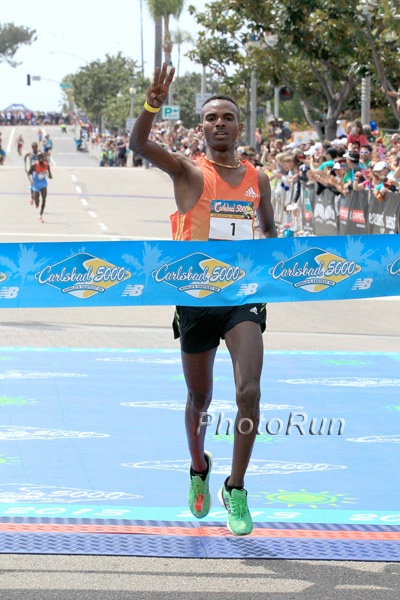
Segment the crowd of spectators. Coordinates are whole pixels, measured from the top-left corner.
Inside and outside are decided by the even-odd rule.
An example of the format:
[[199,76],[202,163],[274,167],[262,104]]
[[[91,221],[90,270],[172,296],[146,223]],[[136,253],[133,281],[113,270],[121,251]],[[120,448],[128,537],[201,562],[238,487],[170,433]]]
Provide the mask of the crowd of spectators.
[[[275,119],[269,123],[264,132],[258,127],[254,133],[254,144],[250,146],[242,144],[237,147],[238,157],[248,160],[267,173],[274,184],[278,181],[282,187],[299,186],[298,196],[294,195],[294,201],[300,195],[300,183],[313,182],[317,187],[317,194],[327,187],[337,194],[347,195],[352,189],[356,191],[367,189],[372,190],[378,199],[383,200],[387,191],[400,191],[400,144],[399,133],[383,136],[374,123],[363,126],[358,119],[338,122],[337,137],[330,141],[296,141],[287,123],[280,119]],[[179,152],[192,159],[204,152],[205,146],[203,138],[195,128],[186,129],[180,121],[173,123],[160,121],[154,124],[149,137],[174,152]],[[111,141],[106,139],[103,143],[106,147],[116,147],[116,138]],[[133,166],[139,166],[141,162],[134,157]]]
[[[270,120],[264,129],[258,126],[253,135],[253,145],[240,144],[237,149],[239,158],[246,159],[267,173],[274,185],[278,184],[285,188],[297,186],[298,192],[294,196],[294,203],[299,196],[301,183],[312,182],[317,185],[317,194],[327,187],[336,194],[346,195],[352,190],[371,190],[378,199],[383,200],[387,191],[400,191],[400,146],[399,133],[383,136],[375,124],[363,125],[357,119],[338,122],[336,137],[333,141],[296,141],[296,136],[291,132],[289,124],[280,118]],[[179,120],[175,122],[165,121],[155,121],[151,131],[150,138],[174,152],[180,152],[189,158],[194,159],[205,150],[204,139],[196,128],[185,128]],[[113,135],[108,132],[101,135],[90,128],[88,135],[91,144],[98,149],[100,166],[143,166],[142,158],[131,153],[129,149],[129,137],[127,133]],[[68,113],[0,110],[0,126],[19,125],[74,124],[76,117]]]
[[69,125],[72,121],[72,117],[69,113],[63,112],[53,112],[35,111],[18,109],[14,110],[9,110],[0,110],[0,126],[31,125],[57,125],[63,122]]
[[[388,191],[395,192],[400,191],[400,153],[399,132],[383,137],[377,128],[372,132],[370,126],[363,127],[360,121],[354,120],[346,124],[344,133],[332,141],[297,143],[292,141],[286,144],[276,139],[269,147],[265,147],[260,159],[261,168],[265,169],[272,179],[279,180],[282,186],[298,186],[302,183],[313,182],[317,187],[317,195],[327,188],[337,195],[347,195],[352,191],[370,190],[381,202]],[[295,203],[300,193],[299,188],[294,197]]]
[[[204,141],[195,128],[187,129],[183,126],[181,121],[177,121],[173,123],[160,121],[154,124],[149,137],[154,141],[174,152],[180,152],[193,159],[204,151]],[[137,155],[130,153],[129,146],[129,134],[115,135],[106,132],[101,136],[92,133],[92,145],[99,146],[100,166],[127,166],[129,162],[132,166],[137,167],[144,165],[144,161]],[[127,158],[132,155],[131,161]]]
[[[100,167],[110,166],[125,167],[128,165],[128,157],[130,153],[129,146],[129,135],[125,132],[123,135],[111,136],[107,136],[101,141],[100,158]],[[96,143],[96,137],[93,142]]]

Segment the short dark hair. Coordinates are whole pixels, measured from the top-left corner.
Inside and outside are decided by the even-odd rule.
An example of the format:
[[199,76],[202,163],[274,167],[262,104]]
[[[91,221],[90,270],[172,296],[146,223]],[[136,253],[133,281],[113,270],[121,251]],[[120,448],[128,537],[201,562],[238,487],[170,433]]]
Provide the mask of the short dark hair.
[[240,115],[240,110],[238,105],[235,100],[228,95],[220,94],[215,94],[206,99],[202,104],[201,115],[203,114],[204,108],[208,103],[214,100],[222,100],[227,101],[231,103],[235,106],[237,112],[238,118]]
[[330,159],[334,159],[337,158],[338,154],[337,150],[333,147],[329,147],[325,150],[325,154],[326,154],[332,158]]

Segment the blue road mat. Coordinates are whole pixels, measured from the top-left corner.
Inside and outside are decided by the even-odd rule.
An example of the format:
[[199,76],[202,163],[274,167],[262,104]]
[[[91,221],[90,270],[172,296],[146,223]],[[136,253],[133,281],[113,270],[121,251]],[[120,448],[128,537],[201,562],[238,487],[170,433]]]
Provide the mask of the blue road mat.
[[233,538],[225,528],[226,512],[217,504],[217,491],[229,473],[233,445],[234,391],[229,353],[220,349],[215,362],[214,397],[206,439],[214,460],[211,487],[215,502],[209,516],[199,522],[192,517],[186,505],[189,459],[184,428],[185,387],[178,350],[13,348],[0,347],[0,552],[110,554],[205,557],[310,558],[400,561],[400,487],[398,483],[400,403],[400,353],[293,352],[266,352],[262,380],[261,421],[246,482],[255,529],[249,538]]

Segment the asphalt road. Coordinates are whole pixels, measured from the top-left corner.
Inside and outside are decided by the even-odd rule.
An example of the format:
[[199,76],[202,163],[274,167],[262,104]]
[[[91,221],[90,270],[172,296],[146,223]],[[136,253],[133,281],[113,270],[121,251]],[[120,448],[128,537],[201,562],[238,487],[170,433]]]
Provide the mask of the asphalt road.
[[[322,561],[178,559],[133,557],[45,556],[20,554],[0,556],[0,600],[94,600],[156,599],[177,600],[192,599],[223,600],[268,598],[321,600],[400,599],[400,563]],[[175,209],[171,184],[168,177],[154,168],[100,168],[96,156],[76,151],[73,130],[63,135],[59,127],[46,127],[54,142],[52,165],[53,178],[49,183],[45,223],[39,223],[36,209],[29,204],[28,180],[23,167],[23,159],[17,155],[15,141],[20,132],[25,138],[24,155],[37,135],[37,127],[10,128],[2,127],[3,146],[7,151],[6,164],[0,167],[0,200],[1,214],[0,243],[31,241],[170,239],[169,216]],[[0,311],[0,346],[56,347],[177,348],[171,332],[172,307],[93,308],[91,309],[4,309]],[[375,299],[375,300],[270,304],[268,310],[268,328],[264,338],[265,348],[271,350],[400,351],[399,299]]]

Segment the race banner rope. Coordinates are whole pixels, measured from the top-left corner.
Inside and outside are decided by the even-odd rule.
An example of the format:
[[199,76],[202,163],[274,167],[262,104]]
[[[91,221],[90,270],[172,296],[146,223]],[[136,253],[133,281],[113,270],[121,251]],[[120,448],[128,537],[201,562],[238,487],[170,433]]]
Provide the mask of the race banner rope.
[[304,237],[252,240],[237,242],[191,242],[157,241],[0,243],[0,308],[73,307],[160,305],[217,306],[267,302],[293,302],[368,298],[388,296],[400,296],[400,235],[379,235]]

